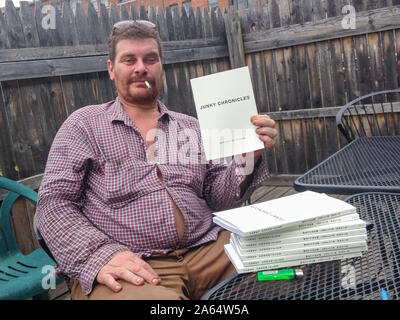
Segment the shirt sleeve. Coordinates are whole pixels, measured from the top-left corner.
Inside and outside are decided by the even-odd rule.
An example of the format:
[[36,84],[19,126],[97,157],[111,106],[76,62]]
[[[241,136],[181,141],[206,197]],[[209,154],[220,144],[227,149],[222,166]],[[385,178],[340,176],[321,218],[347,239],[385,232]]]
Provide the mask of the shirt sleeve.
[[70,124],[67,120],[61,127],[54,140],[49,154],[43,179],[39,190],[38,201],[35,218],[40,232],[57,263],[57,269],[68,277],[79,281],[83,290],[87,295],[91,292],[93,283],[100,269],[118,252],[129,249],[114,241],[95,227],[85,216],[81,210],[84,197],[83,189],[85,184],[85,178],[95,155],[83,129],[75,125]]
[[[204,195],[208,205],[212,210],[217,211],[225,210],[237,207],[244,202],[249,199],[256,187],[270,176],[269,171],[265,163],[264,156],[264,152],[255,165],[254,166],[250,165],[244,166],[234,158],[230,163],[222,160],[212,161],[208,164],[208,168],[204,183]],[[250,181],[246,190],[241,196],[240,184],[245,180],[248,175],[251,175]]]

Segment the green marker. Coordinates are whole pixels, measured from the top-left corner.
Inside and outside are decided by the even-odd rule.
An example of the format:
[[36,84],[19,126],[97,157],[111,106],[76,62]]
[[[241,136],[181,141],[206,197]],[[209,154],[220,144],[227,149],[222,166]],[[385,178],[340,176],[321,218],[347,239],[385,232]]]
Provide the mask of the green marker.
[[259,281],[278,280],[287,280],[297,278],[302,278],[303,276],[303,271],[300,269],[283,269],[281,270],[275,270],[261,271],[257,273],[258,279]]

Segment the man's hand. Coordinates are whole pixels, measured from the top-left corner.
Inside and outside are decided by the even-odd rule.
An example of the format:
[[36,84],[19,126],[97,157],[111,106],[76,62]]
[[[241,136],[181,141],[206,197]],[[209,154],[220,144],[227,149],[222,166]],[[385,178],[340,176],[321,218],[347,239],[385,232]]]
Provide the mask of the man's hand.
[[115,292],[121,291],[122,287],[116,280],[121,279],[136,285],[143,285],[145,281],[151,284],[156,285],[160,284],[160,279],[157,273],[152,269],[150,265],[133,253],[129,251],[123,251],[116,254],[99,272],[96,278],[98,283],[105,285]]
[[[264,149],[268,149],[274,146],[278,132],[275,128],[276,122],[267,115],[256,115],[251,117],[250,121],[251,121],[253,125],[257,126],[256,133],[258,134],[259,138],[264,144]],[[254,151],[252,159],[255,164],[257,162],[262,153],[263,149]],[[242,157],[244,160],[243,165],[245,165],[247,159],[250,153],[242,153]]]
[[245,170],[241,173],[247,176],[245,180],[240,184],[241,196],[243,195],[249,183],[252,179],[252,175],[255,163],[259,160],[263,150],[268,149],[274,146],[278,131],[274,128],[276,124],[274,120],[267,115],[256,115],[251,117],[250,121],[257,127],[256,132],[258,134],[259,138],[264,144],[264,149],[255,150],[254,152],[244,153],[241,155],[241,159],[239,159],[239,162]]
[[[267,115],[256,115],[251,117],[251,121],[253,125],[257,126],[256,132],[259,136],[259,138],[264,144],[264,149],[268,149],[274,146],[276,138],[278,134],[278,132],[275,128],[274,129],[276,122]],[[262,150],[256,150],[255,153],[255,158],[262,154]]]

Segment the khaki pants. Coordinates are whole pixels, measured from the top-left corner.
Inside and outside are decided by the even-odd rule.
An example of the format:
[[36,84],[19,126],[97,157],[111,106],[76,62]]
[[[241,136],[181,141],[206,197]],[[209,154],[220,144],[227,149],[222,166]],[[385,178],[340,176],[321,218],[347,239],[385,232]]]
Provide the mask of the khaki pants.
[[72,281],[71,296],[73,300],[91,299],[96,300],[111,300],[115,299],[122,300],[179,300],[198,299],[210,289],[217,284],[237,272],[224,252],[223,246],[229,242],[230,232],[226,231],[221,231],[216,241],[197,248],[176,250],[165,255],[155,255],[145,260],[161,278],[161,284],[157,286],[151,285],[147,283],[141,286],[134,285],[122,280],[117,280],[122,286],[122,291],[115,293],[105,285],[97,284],[89,295],[85,295],[77,281]]

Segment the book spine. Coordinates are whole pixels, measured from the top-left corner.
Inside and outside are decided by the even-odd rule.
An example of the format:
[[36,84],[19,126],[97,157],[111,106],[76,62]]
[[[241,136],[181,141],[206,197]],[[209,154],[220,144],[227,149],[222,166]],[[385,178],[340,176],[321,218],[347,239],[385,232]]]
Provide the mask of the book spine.
[[314,252],[320,252],[326,250],[337,250],[350,248],[354,247],[354,243],[365,244],[366,236],[357,236],[353,237],[344,238],[341,240],[333,239],[326,242],[319,242],[307,244],[308,243],[296,243],[290,248],[285,247],[280,249],[274,250],[270,250],[266,251],[264,250],[248,251],[240,249],[234,242],[230,242],[242,260],[253,260],[265,258],[279,257],[281,256],[301,254],[306,254]]
[[268,232],[277,231],[279,230],[288,228],[296,225],[304,225],[310,223],[316,223],[316,222],[332,218],[356,213],[355,209],[351,208],[353,209],[346,210],[339,212],[331,213],[324,216],[317,217],[306,219],[299,221],[290,221],[285,223],[281,223],[280,225],[273,226],[262,228],[258,230],[248,232],[244,232],[240,230],[237,231],[239,232],[234,232],[242,236],[248,236],[257,235]]
[[238,232],[243,235],[243,233],[242,233],[233,226],[221,218],[217,216],[215,217],[213,217],[213,222],[218,225],[229,231],[233,233],[238,233]]
[[305,253],[294,255],[289,255],[278,257],[270,258],[266,259],[266,258],[254,260],[241,260],[244,267],[253,266],[258,266],[268,264],[279,263],[283,263],[287,261],[306,259],[310,259],[323,258],[331,256],[337,256],[354,253],[358,253],[366,250],[365,242],[357,243],[357,246],[344,249],[331,250],[311,253]]
[[307,229],[314,227],[320,226],[321,225],[332,224],[357,220],[361,220],[357,212],[352,214],[348,214],[341,216],[326,219],[322,219],[318,221],[312,222],[308,222],[302,223],[297,226],[293,227],[294,230],[298,230]]
[[335,256],[322,257],[306,259],[295,260],[277,263],[268,264],[257,266],[235,266],[237,273],[245,273],[262,271],[276,269],[298,266],[307,264],[318,263],[338,260],[347,259],[358,257],[362,256],[362,252],[357,252],[355,253],[343,254]]
[[246,243],[269,242],[278,240],[282,240],[290,238],[299,237],[310,237],[327,233],[336,233],[343,232],[356,229],[365,229],[366,223],[362,220],[358,220],[357,222],[345,224],[341,224],[323,225],[323,226],[304,229],[277,233],[271,234],[267,234],[257,237],[241,237],[237,235],[236,236],[241,245]]
[[367,234],[365,228],[356,229],[338,232],[328,233],[322,233],[309,236],[299,235],[301,236],[269,240],[269,239],[250,242],[244,242],[234,234],[231,234],[231,238],[235,241],[241,249],[257,250],[261,249],[266,250],[282,250],[289,245],[294,244],[301,242],[309,242],[327,240],[331,239],[349,237],[363,235]]
[[248,246],[250,247],[243,246],[237,241],[235,237],[231,237],[232,242],[242,255],[260,254],[272,252],[277,251],[281,252],[284,250],[288,250],[300,248],[307,248],[320,246],[327,245],[331,245],[344,243],[348,242],[363,241],[367,238],[366,231],[362,229],[358,229],[357,232],[352,233],[352,231],[340,234],[328,234],[332,237],[327,237],[315,236],[310,239],[309,237],[297,238],[288,239],[288,242],[280,242],[279,244],[255,246]]

